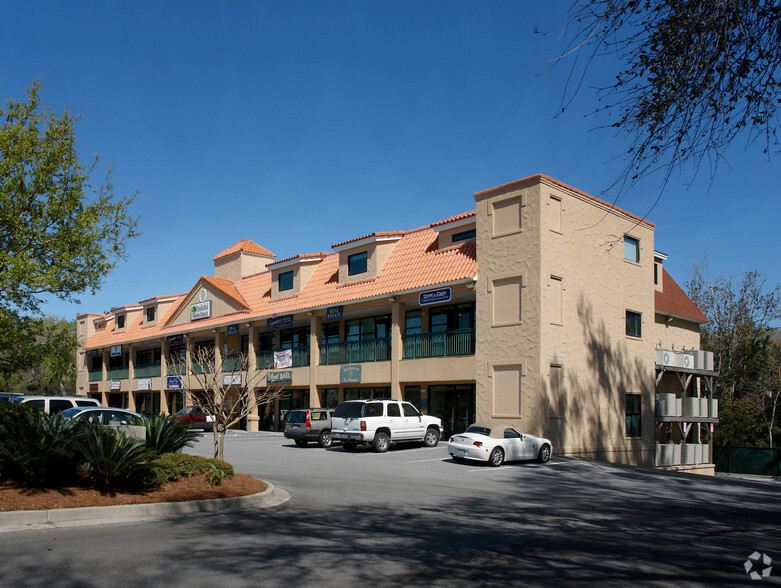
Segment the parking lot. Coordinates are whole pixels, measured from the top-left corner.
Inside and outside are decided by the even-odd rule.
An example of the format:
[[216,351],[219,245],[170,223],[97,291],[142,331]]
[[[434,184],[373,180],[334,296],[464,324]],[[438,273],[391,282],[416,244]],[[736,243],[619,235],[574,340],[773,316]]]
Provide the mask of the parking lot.
[[[502,583],[535,585],[574,584],[626,585],[630,581],[647,585],[685,585],[740,584],[749,581],[743,564],[756,550],[781,563],[779,484],[685,475],[554,456],[548,464],[520,463],[493,468],[453,463],[442,443],[437,448],[403,447],[379,455],[367,449],[349,453],[340,448],[297,447],[279,434],[228,432],[225,457],[241,472],[255,475],[291,492],[292,500],[278,508],[176,518],[156,522],[2,534],[1,576],[15,585],[125,585],[131,577],[134,584],[308,586],[371,585],[481,586]],[[211,435],[202,434],[193,453],[211,454]],[[780,567],[762,585],[779,583]],[[88,572],[99,564],[100,574]]]

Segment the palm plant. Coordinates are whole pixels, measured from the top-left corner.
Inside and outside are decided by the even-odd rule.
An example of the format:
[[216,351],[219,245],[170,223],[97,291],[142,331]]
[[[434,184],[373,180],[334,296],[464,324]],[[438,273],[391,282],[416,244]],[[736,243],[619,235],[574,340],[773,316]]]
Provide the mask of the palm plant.
[[158,456],[167,453],[175,453],[185,447],[192,447],[192,443],[198,436],[197,432],[191,430],[189,423],[175,420],[170,417],[163,415],[156,415],[156,416],[145,419],[146,437],[146,444],[148,448],[154,450]]
[[108,428],[85,423],[84,434],[80,439],[78,446],[79,451],[88,465],[96,486],[103,489],[110,490],[122,488],[130,486],[144,470],[146,463],[155,457],[155,451],[146,447],[144,443],[119,434]]
[[77,447],[83,433],[81,428],[75,421],[66,419],[60,414],[50,416],[42,411],[21,405],[14,404],[4,408],[0,413],[0,467],[4,476],[18,483],[33,487],[59,486],[74,479],[79,457]]

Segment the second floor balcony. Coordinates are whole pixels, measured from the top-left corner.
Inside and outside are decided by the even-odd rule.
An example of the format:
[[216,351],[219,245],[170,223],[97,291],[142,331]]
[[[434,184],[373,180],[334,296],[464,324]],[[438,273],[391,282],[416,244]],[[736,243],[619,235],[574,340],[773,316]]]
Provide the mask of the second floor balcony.
[[391,338],[377,338],[326,344],[321,347],[320,354],[320,365],[331,365],[383,361],[391,360]]
[[129,366],[120,366],[118,367],[111,367],[107,368],[107,379],[111,380],[118,379],[128,379],[129,375]]
[[475,355],[475,329],[463,329],[422,334],[407,335],[403,338],[404,346],[404,359],[410,359]]
[[161,365],[159,361],[155,363],[136,364],[134,372],[134,378],[140,378],[159,377],[161,374]]
[[[304,348],[300,349],[291,349],[292,368],[310,366],[310,356],[308,348]],[[274,358],[274,351],[262,351],[257,354],[257,370],[268,369],[275,369]]]

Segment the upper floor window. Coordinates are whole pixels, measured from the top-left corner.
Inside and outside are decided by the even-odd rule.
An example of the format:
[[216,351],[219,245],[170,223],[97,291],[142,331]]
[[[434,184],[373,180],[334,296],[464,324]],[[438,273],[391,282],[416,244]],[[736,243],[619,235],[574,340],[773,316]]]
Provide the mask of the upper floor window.
[[637,263],[641,262],[640,261],[640,253],[639,240],[629,236],[625,234],[624,239],[624,259]]
[[452,242],[454,243],[467,240],[472,239],[476,237],[476,229],[472,229],[470,230],[453,234],[452,237]]
[[293,289],[293,270],[281,273],[278,276],[278,285],[279,291],[284,291]]
[[118,315],[116,318],[116,325],[118,329],[121,329],[125,327],[125,315]]
[[368,256],[366,251],[358,253],[348,256],[348,275],[355,275],[367,272],[367,262]]
[[642,397],[638,394],[626,394],[625,401],[625,435],[631,437],[640,437],[642,433],[641,428],[641,417]]
[[626,313],[626,335],[633,337],[641,337],[641,314],[639,313],[627,310]]
[[155,307],[150,307],[146,309],[146,321],[149,322],[153,322],[155,319]]

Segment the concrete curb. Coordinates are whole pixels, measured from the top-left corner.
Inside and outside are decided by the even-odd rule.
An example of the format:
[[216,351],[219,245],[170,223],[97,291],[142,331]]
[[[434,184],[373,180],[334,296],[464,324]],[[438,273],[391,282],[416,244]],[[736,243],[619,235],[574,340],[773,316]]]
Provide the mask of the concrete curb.
[[257,494],[235,497],[192,501],[72,508],[45,510],[0,512],[0,533],[5,532],[56,527],[82,526],[143,521],[165,518],[171,516],[214,512],[251,507],[270,508],[287,502],[291,497],[289,493],[268,483],[267,490]]

